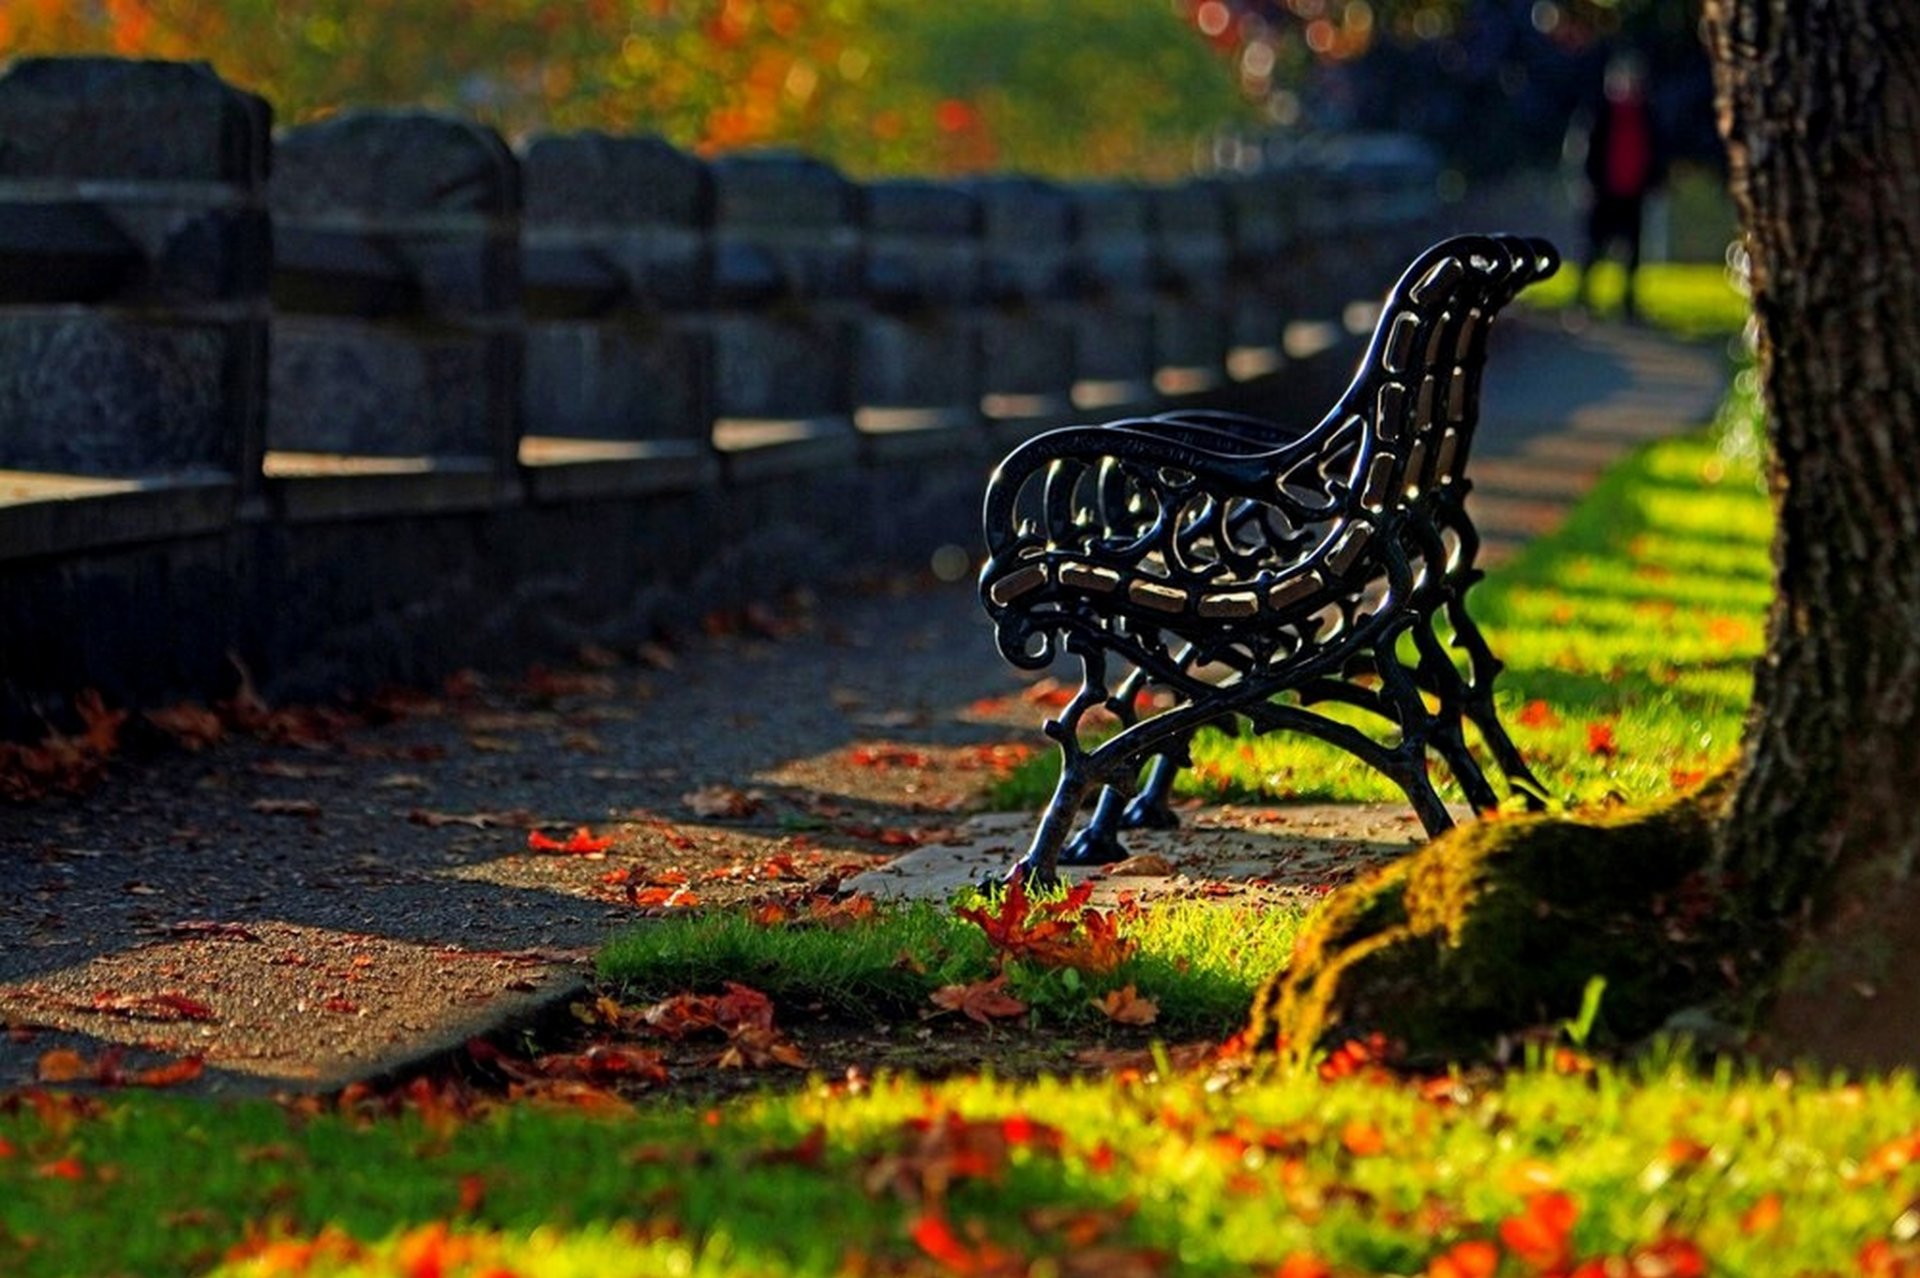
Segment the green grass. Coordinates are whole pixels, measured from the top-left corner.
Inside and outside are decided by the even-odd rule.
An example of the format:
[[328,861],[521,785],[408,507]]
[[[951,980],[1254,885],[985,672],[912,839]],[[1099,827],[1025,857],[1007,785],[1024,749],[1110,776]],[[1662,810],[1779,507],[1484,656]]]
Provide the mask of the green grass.
[[[1554,799],[1572,804],[1615,798],[1640,801],[1667,794],[1731,760],[1751,693],[1751,667],[1763,649],[1765,613],[1771,596],[1771,509],[1759,479],[1758,411],[1754,375],[1741,371],[1717,421],[1696,434],[1647,446],[1612,468],[1555,532],[1532,543],[1475,589],[1469,602],[1494,651],[1507,666],[1498,686],[1503,720]],[[1180,774],[1179,793],[1212,801],[1399,801],[1403,796],[1387,780],[1322,742],[1284,734],[1261,737],[1206,729],[1194,741],[1194,767]],[[989,798],[1002,807],[1039,806],[1052,792],[1058,753],[1048,750],[1013,772]],[[1647,291],[1672,310],[1711,311],[1707,268],[1673,268],[1671,279]],[[1364,716],[1339,715],[1356,725],[1368,726]]]
[[[987,980],[997,971],[993,949],[981,928],[945,907],[923,902],[880,909],[867,918],[835,927],[755,924],[737,910],[659,921],[633,929],[609,942],[598,958],[600,975],[636,997],[657,998],[683,990],[716,988],[726,979],[746,983],[787,1005],[819,1005],[844,1019],[912,1015],[930,1010],[929,996],[942,986]],[[1102,1021],[1090,1000],[1127,985],[1160,1004],[1159,1031],[1179,1036],[1225,1036],[1240,1027],[1257,983],[1286,959],[1304,910],[1188,902],[1161,903],[1135,913],[1117,912],[1119,934],[1138,944],[1132,956],[1108,972],[1093,974],[1017,960],[1006,963],[1008,992],[1031,1006],[1030,1024],[1086,1027]],[[962,904],[987,904],[967,893]]]
[[[1530,1197],[1560,1193],[1575,1213],[1565,1248],[1577,1260],[1622,1255],[1665,1238],[1698,1247],[1715,1273],[1852,1273],[1864,1247],[1899,1236],[1920,1187],[1920,1098],[1909,1075],[1851,1086],[1658,1063],[1565,1076],[1537,1066],[1500,1078],[1323,1080],[1308,1073],[1225,1085],[1203,1075],[1115,1082],[878,1079],[867,1089],[826,1086],[709,1110],[654,1104],[615,1114],[517,1106],[468,1117],[434,1109],[381,1120],[341,1114],[299,1115],[261,1103],[217,1107],[151,1098],[116,1099],[92,1114],[22,1105],[0,1119],[0,1271],[21,1278],[91,1274],[176,1275],[205,1272],[248,1234],[309,1238],[331,1229],[335,1261],[306,1270],[289,1244],[219,1270],[223,1275],[662,1274],[760,1275],[955,1271],[959,1255],[936,1264],[914,1237],[942,1246],[928,1219],[944,1220],[975,1261],[990,1246],[1020,1260],[990,1272],[1269,1274],[1289,1256],[1313,1256],[1349,1273],[1417,1273],[1459,1243],[1482,1239],[1509,1253],[1501,1274],[1535,1273],[1516,1254]],[[437,1229],[478,1250],[465,1267]],[[1160,1267],[1122,1268],[1152,1253]]]
[[[1727,337],[1742,332],[1750,312],[1747,300],[1731,285],[1725,265],[1675,262],[1642,264],[1636,290],[1640,321],[1689,340]],[[1567,261],[1556,275],[1530,288],[1522,296],[1523,303],[1545,309],[1563,309],[1576,303],[1581,274],[1578,262]],[[1588,304],[1595,315],[1614,318],[1619,312],[1625,284],[1625,268],[1616,261],[1601,261],[1594,269]]]

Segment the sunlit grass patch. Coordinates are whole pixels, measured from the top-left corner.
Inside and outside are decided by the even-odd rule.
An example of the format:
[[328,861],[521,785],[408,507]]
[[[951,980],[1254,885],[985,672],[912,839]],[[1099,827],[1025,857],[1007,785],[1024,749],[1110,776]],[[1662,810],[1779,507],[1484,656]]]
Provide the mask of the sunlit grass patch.
[[[1127,956],[1112,967],[1047,961],[997,952],[985,929],[956,912],[959,907],[995,912],[1005,907],[969,892],[951,906],[920,902],[884,905],[822,925],[804,917],[764,924],[741,909],[651,922],[613,939],[598,956],[600,976],[638,997],[653,998],[689,989],[714,990],[729,980],[751,985],[784,1006],[817,1008],[850,1020],[931,1014],[936,990],[986,981],[1004,970],[1006,992],[1031,1008],[1027,1024],[1099,1026],[1104,1018],[1093,1000],[1129,986],[1158,1005],[1157,1030],[1178,1035],[1223,1037],[1238,1028],[1259,982],[1286,959],[1305,908],[1175,900],[1133,909],[1097,910],[1114,928]],[[1069,929],[1063,943],[1070,949],[1077,936]]]
[[[1736,289],[1726,267],[1718,263],[1643,263],[1636,282],[1636,307],[1642,322],[1690,340],[1735,335],[1744,328],[1751,310],[1749,300]],[[1523,303],[1546,309],[1559,309],[1574,305],[1578,297],[1581,273],[1577,260],[1567,260],[1556,275],[1530,287],[1520,296]],[[1597,316],[1618,316],[1623,300],[1626,276],[1623,264],[1609,260],[1595,264],[1587,303]]]
[[[1310,1071],[1239,1079],[1212,1072],[1095,1080],[876,1079],[856,1087],[828,1083],[708,1109],[666,1102],[598,1111],[520,1105],[466,1112],[415,1108],[395,1117],[131,1097],[80,1110],[54,1100],[0,1111],[0,1269],[12,1278],[99,1274],[267,1276],[696,1275],[929,1273],[1493,1273],[1898,1273],[1916,1259],[1905,1220],[1920,1189],[1920,1099],[1910,1075],[1846,1083],[1725,1069],[1713,1074],[1659,1058],[1628,1067],[1545,1060],[1514,1072],[1403,1079],[1369,1069],[1331,1080]],[[1447,1270],[1446,1257],[1490,1264]]]

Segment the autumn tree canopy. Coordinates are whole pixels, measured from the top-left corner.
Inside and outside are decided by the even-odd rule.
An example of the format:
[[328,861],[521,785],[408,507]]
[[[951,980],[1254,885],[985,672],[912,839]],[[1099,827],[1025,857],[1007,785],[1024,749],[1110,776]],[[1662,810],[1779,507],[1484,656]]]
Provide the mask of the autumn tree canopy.
[[589,0],[562,6],[543,0],[420,0],[404,5],[366,5],[354,0],[14,0],[0,10],[0,49],[16,53],[86,52],[209,60],[223,77],[272,100],[281,122],[299,122],[357,104],[423,105],[459,111],[508,132],[586,128],[656,133],[703,153],[763,144],[796,146],[831,159],[856,175],[1023,169],[1060,177],[1105,174],[1170,176],[1190,171],[1196,146],[1216,130],[1256,125],[1260,106],[1237,86],[1218,53],[1193,35],[1191,5],[1165,2],[971,0],[965,5],[930,5],[921,0]]

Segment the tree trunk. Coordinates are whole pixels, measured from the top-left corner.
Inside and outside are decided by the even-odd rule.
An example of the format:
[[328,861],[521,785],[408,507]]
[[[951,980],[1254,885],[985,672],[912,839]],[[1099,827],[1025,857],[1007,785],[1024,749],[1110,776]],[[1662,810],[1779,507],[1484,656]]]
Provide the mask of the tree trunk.
[[1708,0],[1722,120],[1749,257],[1778,521],[1774,551],[1777,591],[1747,730],[1740,777],[1717,842],[1718,866],[1757,937],[1794,937],[1771,1024],[1777,1046],[1856,1065],[1920,1060],[1920,976],[1920,894],[1913,874],[1920,847],[1920,18],[1909,5],[1876,0]]
[[[1417,1054],[1470,1055],[1510,1034],[1575,1014],[1587,978],[1606,977],[1602,1018],[1627,1040],[1672,1024],[1675,1013],[1763,997],[1762,1051],[1859,1067],[1920,1063],[1920,264],[1920,17],[1909,0],[1707,0],[1720,103],[1750,265],[1777,513],[1776,597],[1738,770],[1706,790],[1624,820],[1524,818],[1462,826],[1387,871],[1340,890],[1314,917],[1288,965],[1260,989],[1247,1041],[1301,1051],[1357,1031],[1380,1030]],[[1715,1021],[1695,1015],[1681,1021],[1705,1033]]]

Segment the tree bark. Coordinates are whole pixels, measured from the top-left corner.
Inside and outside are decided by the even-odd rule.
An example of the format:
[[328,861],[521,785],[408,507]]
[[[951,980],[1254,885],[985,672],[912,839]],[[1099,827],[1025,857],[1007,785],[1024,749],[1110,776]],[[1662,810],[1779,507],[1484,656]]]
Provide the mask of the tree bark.
[[1920,894],[1913,875],[1920,850],[1920,18],[1910,6],[1877,0],[1708,0],[1721,118],[1749,259],[1778,523],[1774,552],[1777,591],[1743,748],[1742,770],[1715,848],[1724,884],[1771,962],[1791,943],[1770,1025],[1780,1049],[1818,1048],[1824,1059],[1865,1065],[1920,1060],[1920,1009],[1920,947]]
[[1291,960],[1257,994],[1247,1041],[1302,1052],[1359,1029],[1398,1035],[1411,1052],[1469,1053],[1574,1012],[1587,976],[1608,978],[1601,1016],[1627,1041],[1678,1023],[1709,1033],[1728,1002],[1763,1009],[1758,1046],[1765,1054],[1856,1067],[1920,1064],[1920,14],[1908,0],[1707,0],[1721,115],[1750,269],[1776,510],[1776,596],[1738,769],[1706,790],[1623,821],[1527,818],[1461,827],[1391,869],[1343,889],[1313,918]]

